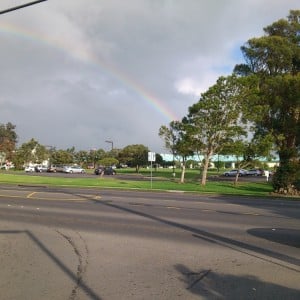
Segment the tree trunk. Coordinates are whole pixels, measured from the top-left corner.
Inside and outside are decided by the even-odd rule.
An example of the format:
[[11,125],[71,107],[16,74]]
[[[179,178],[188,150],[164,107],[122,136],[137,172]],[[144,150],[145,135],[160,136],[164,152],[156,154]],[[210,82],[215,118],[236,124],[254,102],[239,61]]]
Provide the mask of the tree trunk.
[[235,177],[234,185],[237,185],[239,176],[240,174],[239,173],[239,169]]
[[182,170],[181,174],[180,183],[184,183],[185,177],[185,171],[186,167],[184,163],[182,166]]
[[206,185],[207,173],[209,165],[209,160],[210,156],[208,155],[206,155],[204,159],[204,163],[202,176],[201,185]]
[[297,188],[299,192],[299,187],[295,186],[295,183],[299,182],[299,175],[300,163],[298,158],[296,154],[295,148],[290,147],[290,148],[285,147],[285,148],[281,147],[284,148],[279,151],[280,165],[277,169],[275,174],[272,180],[272,182],[275,192],[288,194],[290,190],[297,190]]

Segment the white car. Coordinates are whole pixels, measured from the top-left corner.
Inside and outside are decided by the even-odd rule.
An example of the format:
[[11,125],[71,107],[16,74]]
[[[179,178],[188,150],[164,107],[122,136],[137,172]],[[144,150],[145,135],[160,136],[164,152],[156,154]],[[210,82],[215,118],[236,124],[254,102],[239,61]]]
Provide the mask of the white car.
[[32,166],[29,166],[25,167],[24,171],[27,172],[34,172],[35,170],[36,169]]
[[81,174],[85,173],[85,170],[82,168],[78,166],[65,166],[63,170],[63,172],[68,173],[81,173]]

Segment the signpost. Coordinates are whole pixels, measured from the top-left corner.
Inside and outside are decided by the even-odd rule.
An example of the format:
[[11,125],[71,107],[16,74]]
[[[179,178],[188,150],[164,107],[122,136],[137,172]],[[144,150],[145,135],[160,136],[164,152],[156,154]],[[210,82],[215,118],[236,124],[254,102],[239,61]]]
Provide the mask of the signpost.
[[154,152],[148,152],[148,162],[151,162],[151,168],[150,166],[151,170],[151,190],[152,188],[152,162],[155,162],[156,160],[156,153]]

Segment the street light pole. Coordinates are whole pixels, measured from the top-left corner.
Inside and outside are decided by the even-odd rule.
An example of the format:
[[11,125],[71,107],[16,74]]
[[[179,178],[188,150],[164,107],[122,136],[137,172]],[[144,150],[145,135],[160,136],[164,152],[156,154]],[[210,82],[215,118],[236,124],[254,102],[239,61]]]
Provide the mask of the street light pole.
[[47,167],[51,167],[51,166],[53,162],[52,155],[53,157],[53,152],[55,149],[55,147],[50,145],[45,145],[44,147],[49,150],[49,154],[48,163],[49,166]]
[[113,141],[107,140],[104,142],[109,143],[111,144],[111,150],[113,150]]
[[36,1],[32,1],[32,2],[17,6],[10,8],[0,11],[0,14],[4,14],[15,10],[27,7],[32,5],[37,4],[41,2],[48,1],[46,0],[38,0]]

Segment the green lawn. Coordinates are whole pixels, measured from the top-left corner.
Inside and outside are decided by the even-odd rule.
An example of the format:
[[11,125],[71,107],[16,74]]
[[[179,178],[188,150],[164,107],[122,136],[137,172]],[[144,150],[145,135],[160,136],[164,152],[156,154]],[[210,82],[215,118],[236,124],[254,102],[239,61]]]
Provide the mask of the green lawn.
[[212,181],[208,181],[206,186],[201,186],[199,183],[199,172],[193,170],[188,172],[186,178],[187,178],[186,183],[182,184],[179,183],[179,171],[174,179],[172,175],[172,170],[160,170],[152,173],[153,178],[151,184],[150,170],[143,169],[137,177],[133,170],[127,170],[118,171],[118,174],[131,174],[130,179],[119,179],[116,177],[111,176],[102,178],[98,176],[92,178],[72,177],[68,178],[64,177],[40,176],[27,176],[23,171],[6,173],[5,171],[0,172],[0,184],[34,185],[59,186],[82,187],[109,188],[127,189],[156,190],[178,191],[200,193],[205,193],[227,195],[240,195],[263,196],[269,196],[272,191],[272,187],[270,183],[265,182],[259,183],[248,182],[238,183],[237,187],[232,182]]

